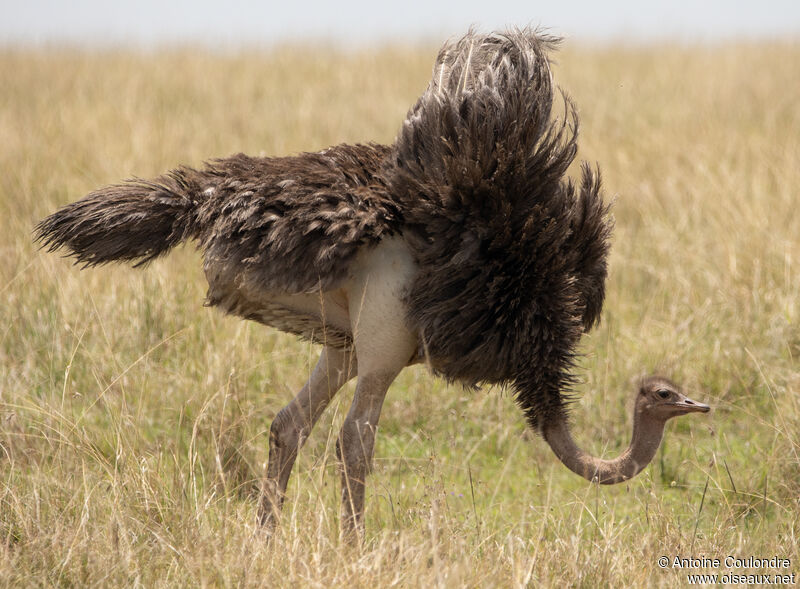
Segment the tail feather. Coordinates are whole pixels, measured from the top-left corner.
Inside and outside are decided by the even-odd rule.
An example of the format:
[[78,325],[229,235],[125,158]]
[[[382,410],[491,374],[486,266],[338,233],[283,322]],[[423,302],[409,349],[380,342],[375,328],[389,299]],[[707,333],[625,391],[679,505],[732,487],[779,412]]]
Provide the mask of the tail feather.
[[136,266],[143,265],[162,255],[185,239],[195,236],[196,230],[195,212],[202,195],[199,173],[189,168],[179,168],[153,180],[133,179],[121,184],[113,185],[95,191],[78,201],[65,206],[41,221],[35,228],[35,238],[51,251],[67,248],[70,256],[85,267],[120,261],[136,262]]

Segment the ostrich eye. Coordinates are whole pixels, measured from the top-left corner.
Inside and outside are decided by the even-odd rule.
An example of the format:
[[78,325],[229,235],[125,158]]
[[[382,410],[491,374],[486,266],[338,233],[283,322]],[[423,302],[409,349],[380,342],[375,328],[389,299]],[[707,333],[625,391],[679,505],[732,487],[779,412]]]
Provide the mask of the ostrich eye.
[[667,399],[670,395],[669,391],[665,389],[660,389],[662,390],[657,391],[658,396],[663,399]]

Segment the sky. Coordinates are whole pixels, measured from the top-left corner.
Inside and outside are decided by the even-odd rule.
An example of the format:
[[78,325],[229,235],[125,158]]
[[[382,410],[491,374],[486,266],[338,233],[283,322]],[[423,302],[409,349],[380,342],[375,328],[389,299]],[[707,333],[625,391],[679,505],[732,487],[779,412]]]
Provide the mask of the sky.
[[800,41],[800,0],[674,0],[662,3],[645,0],[551,0],[547,2],[518,0],[407,0],[395,3],[378,0],[257,0],[143,0],[131,1],[93,0],[0,0],[0,45],[51,45],[156,47],[193,44],[214,47],[269,46],[317,41],[347,46],[407,42],[435,42],[460,34],[471,25],[485,31],[516,25],[542,25],[567,38],[596,42],[624,40],[637,43],[671,40],[683,42],[712,42],[736,39],[790,38]]

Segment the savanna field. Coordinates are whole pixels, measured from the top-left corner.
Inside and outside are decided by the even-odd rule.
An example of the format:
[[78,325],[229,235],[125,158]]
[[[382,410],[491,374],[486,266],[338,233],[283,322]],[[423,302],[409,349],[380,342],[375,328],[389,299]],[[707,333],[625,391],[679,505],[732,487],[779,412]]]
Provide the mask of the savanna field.
[[[189,244],[144,269],[110,266],[83,271],[32,243],[32,229],[42,216],[100,186],[133,176],[151,177],[175,166],[231,154],[278,155],[317,150],[339,142],[392,141],[407,110],[428,82],[436,47],[343,51],[292,48],[222,54],[187,49],[146,53],[0,49],[0,586],[420,587],[685,586],[688,573],[800,574],[800,96],[798,43],[636,48],[569,44],[556,56],[555,79],[576,100],[581,118],[579,158],[599,163],[616,221],[603,322],[583,339],[572,431],[580,445],[593,454],[614,457],[630,442],[630,406],[638,377],[652,371],[671,376],[713,411],[670,421],[656,460],[632,482],[612,487],[595,486],[569,472],[527,425],[508,392],[492,389],[473,392],[436,380],[422,366],[404,370],[388,393],[381,420],[366,503],[366,541],[359,551],[339,539],[339,481],[334,450],[336,434],[352,397],[353,382],[333,402],[298,457],[280,530],[269,543],[257,524],[258,480],[266,465],[269,422],[304,383],[319,354],[314,344],[203,307],[205,287],[199,255]],[[674,557],[790,558],[791,567],[676,569]]]

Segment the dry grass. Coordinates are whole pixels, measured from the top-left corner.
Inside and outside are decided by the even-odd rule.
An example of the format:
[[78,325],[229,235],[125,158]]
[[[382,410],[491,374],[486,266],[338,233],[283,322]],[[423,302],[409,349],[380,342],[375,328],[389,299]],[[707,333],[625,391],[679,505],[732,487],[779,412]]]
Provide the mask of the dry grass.
[[442,384],[418,368],[401,374],[385,404],[367,506],[367,542],[360,554],[340,544],[333,439],[349,398],[346,391],[325,417],[299,458],[281,533],[268,545],[255,523],[254,479],[264,468],[269,421],[302,383],[317,353],[312,345],[202,308],[204,285],[196,252],[185,247],[143,271],[111,267],[82,272],[56,256],[37,252],[29,233],[37,219],[102,184],[234,152],[284,154],[346,141],[391,141],[403,116],[427,80],[434,49],[354,54],[287,50],[266,54],[217,56],[189,51],[160,54],[0,53],[0,440],[0,584],[85,586],[236,586],[391,587],[632,586],[685,584],[685,571],[659,569],[658,556],[784,556],[800,574],[800,328],[800,165],[800,87],[797,82],[797,45],[743,45],[695,49],[568,48],[559,58],[557,77],[575,98],[583,114],[581,157],[601,162],[608,191],[617,196],[615,242],[603,325],[584,340],[582,400],[573,407],[576,435],[594,453],[614,454],[627,443],[629,398],[633,377],[651,369],[670,373],[716,410],[672,423],[658,459],[631,484],[599,489],[566,472],[542,441],[528,432],[511,399],[495,391],[472,393]]

